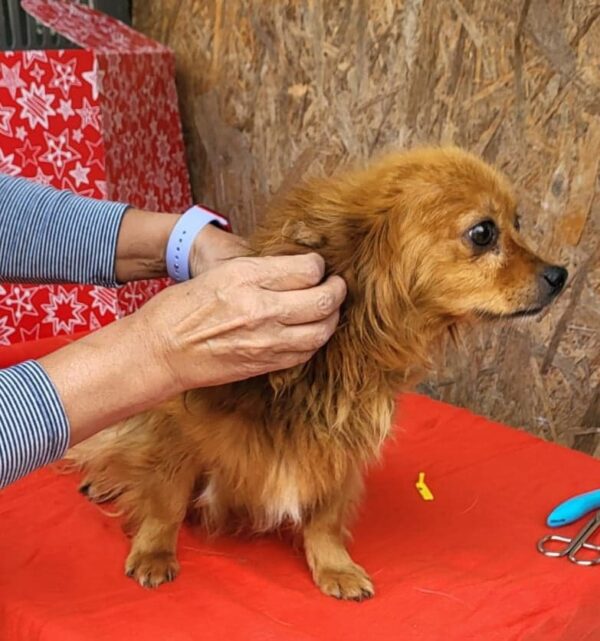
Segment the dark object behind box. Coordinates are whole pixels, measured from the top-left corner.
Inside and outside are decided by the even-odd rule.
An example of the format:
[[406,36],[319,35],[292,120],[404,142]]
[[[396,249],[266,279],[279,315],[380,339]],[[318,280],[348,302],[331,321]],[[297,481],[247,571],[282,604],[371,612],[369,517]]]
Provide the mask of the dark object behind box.
[[[28,14],[21,7],[20,0],[0,0],[0,49],[5,50],[57,49],[77,47],[64,37],[41,24]],[[131,0],[79,0],[80,3],[112,16],[129,25],[131,24]]]

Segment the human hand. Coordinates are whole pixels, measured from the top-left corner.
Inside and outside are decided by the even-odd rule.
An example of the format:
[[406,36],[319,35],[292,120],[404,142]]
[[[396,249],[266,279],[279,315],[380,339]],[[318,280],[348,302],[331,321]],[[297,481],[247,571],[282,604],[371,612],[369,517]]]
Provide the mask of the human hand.
[[164,375],[163,384],[170,386],[173,395],[190,388],[217,385],[291,367],[307,361],[331,336],[337,327],[340,306],[346,295],[345,283],[339,276],[333,276],[321,283],[324,273],[324,260],[315,254],[308,255],[252,258],[237,258],[224,262],[188,281],[171,287],[159,293],[134,315],[139,335]]
[[249,249],[245,240],[236,234],[230,233],[210,223],[199,232],[194,241],[190,255],[190,273],[194,277],[218,265],[224,261],[234,258],[248,255]]

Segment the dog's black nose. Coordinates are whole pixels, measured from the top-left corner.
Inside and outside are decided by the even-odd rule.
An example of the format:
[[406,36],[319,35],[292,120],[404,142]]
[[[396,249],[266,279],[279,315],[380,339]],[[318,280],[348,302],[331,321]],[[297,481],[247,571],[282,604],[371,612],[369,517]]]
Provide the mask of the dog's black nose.
[[549,287],[549,294],[552,296],[556,296],[563,288],[567,280],[568,272],[565,268],[558,266],[548,266],[543,270],[542,275],[544,280]]

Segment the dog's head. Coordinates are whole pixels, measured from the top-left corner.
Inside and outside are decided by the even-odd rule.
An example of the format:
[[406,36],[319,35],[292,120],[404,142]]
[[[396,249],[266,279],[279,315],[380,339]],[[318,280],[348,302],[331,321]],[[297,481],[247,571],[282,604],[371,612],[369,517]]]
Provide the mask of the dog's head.
[[[535,314],[554,299],[564,287],[568,275],[565,268],[547,263],[535,254],[526,244],[520,234],[517,204],[510,185],[504,176],[471,154],[453,148],[442,150],[422,150],[384,160],[374,170],[380,182],[386,186],[385,203],[381,209],[386,211],[386,223],[390,254],[386,261],[392,277],[416,307],[428,312],[455,319],[467,316],[506,317]],[[365,185],[367,191],[373,194],[373,203],[377,205],[378,198],[375,184]]]
[[277,200],[255,238],[259,253],[295,253],[313,250],[324,256],[329,272],[342,274],[349,286],[348,314],[372,349],[383,341],[396,341],[379,361],[392,365],[405,344],[425,343],[438,331],[463,319],[484,317],[493,318],[535,314],[553,300],[565,286],[567,270],[544,261],[529,248],[520,235],[517,202],[505,176],[471,154],[455,148],[417,150],[385,157],[365,170],[350,172],[327,179],[309,180]]
[[426,314],[455,320],[465,316],[506,317],[534,314],[551,302],[563,288],[568,275],[565,268],[547,263],[531,250],[520,235],[517,203],[507,179],[493,168],[471,154],[456,148],[417,150],[385,157],[366,170],[344,174],[330,179],[310,181],[289,193],[267,221],[267,246],[276,243],[278,251],[316,250],[324,256],[330,271],[342,274],[349,282],[351,292],[359,295],[370,289],[379,293],[381,305],[394,305],[390,298]]

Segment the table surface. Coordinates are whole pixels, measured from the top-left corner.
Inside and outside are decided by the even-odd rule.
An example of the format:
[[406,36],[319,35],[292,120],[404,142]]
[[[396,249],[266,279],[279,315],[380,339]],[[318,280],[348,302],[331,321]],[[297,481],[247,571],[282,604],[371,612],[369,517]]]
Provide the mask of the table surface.
[[[182,570],[179,579],[154,591],[145,590],[123,575],[122,566],[129,546],[117,519],[106,514],[76,493],[77,479],[44,469],[0,493],[0,639],[11,641],[93,641],[100,640],[189,641],[202,639],[307,641],[316,639],[430,641],[596,641],[600,640],[600,567],[578,567],[563,559],[549,559],[536,552],[535,542],[547,531],[544,520],[551,507],[569,496],[600,486],[600,462],[458,409],[415,395],[406,395],[400,403],[395,438],[387,444],[382,462],[369,473],[365,501],[353,531],[352,554],[374,577],[377,593],[368,603],[340,602],[321,594],[312,583],[301,552],[277,536],[208,539],[186,527],[180,536],[179,551]],[[425,503],[414,486],[422,470],[436,500]],[[560,530],[573,533],[582,523]]]

